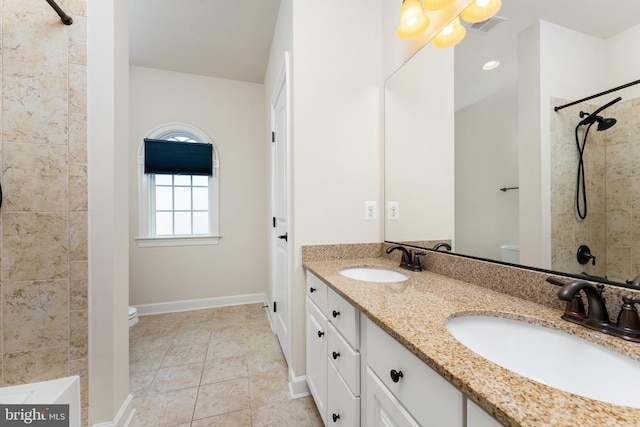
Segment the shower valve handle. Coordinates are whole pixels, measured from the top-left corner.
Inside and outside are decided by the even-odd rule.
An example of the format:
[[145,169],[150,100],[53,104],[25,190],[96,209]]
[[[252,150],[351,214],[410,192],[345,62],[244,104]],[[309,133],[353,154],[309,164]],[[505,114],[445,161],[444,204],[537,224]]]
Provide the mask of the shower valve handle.
[[596,266],[595,265],[596,261],[596,257],[591,254],[590,249],[589,247],[585,245],[581,245],[578,249],[577,254],[577,259],[580,264],[587,264],[591,259],[592,265]]

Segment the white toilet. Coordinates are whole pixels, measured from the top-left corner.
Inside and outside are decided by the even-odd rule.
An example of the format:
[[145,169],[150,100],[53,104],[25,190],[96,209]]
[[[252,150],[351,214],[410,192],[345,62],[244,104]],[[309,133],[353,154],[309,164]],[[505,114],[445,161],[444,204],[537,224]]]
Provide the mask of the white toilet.
[[129,327],[131,327],[137,323],[138,323],[138,313],[136,308],[134,307],[129,307]]
[[513,264],[519,264],[520,262],[519,253],[520,249],[519,245],[505,244],[500,246],[501,257],[501,261]]

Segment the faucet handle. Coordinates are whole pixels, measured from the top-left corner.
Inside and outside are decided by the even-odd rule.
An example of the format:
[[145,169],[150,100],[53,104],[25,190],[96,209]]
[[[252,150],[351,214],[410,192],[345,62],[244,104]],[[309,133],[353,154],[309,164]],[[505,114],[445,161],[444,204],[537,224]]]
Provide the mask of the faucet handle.
[[586,317],[586,312],[584,304],[580,293],[576,293],[573,299],[567,302],[565,309],[565,313],[576,316],[581,317]]
[[617,326],[624,329],[636,331],[640,331],[640,318],[636,309],[635,304],[640,302],[640,298],[633,295],[629,294],[622,297],[623,303],[621,310],[619,314],[617,322]]
[[421,271],[421,267],[420,258],[421,257],[426,255],[426,252],[418,251],[416,251],[413,255],[413,259],[412,264],[414,267],[414,269],[418,269],[415,271]]

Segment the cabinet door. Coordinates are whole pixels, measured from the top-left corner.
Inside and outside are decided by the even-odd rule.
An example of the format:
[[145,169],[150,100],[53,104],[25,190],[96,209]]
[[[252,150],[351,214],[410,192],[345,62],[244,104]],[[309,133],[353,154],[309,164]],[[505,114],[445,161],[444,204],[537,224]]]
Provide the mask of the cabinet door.
[[367,368],[366,404],[367,412],[367,421],[369,426],[374,427],[418,427],[419,425],[380,380],[371,369]]
[[492,417],[471,400],[467,399],[467,427],[501,427],[501,424],[497,420]]
[[327,320],[314,303],[307,296],[306,301],[307,312],[306,321],[306,377],[309,388],[314,399],[319,412],[326,425],[327,408],[326,410],[327,394]]

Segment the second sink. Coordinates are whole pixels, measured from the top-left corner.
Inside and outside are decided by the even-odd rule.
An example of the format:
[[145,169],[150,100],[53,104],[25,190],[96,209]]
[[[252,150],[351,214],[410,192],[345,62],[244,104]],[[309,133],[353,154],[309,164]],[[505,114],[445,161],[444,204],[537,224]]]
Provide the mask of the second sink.
[[559,331],[538,325],[512,319],[475,315],[470,315],[449,319],[446,324],[448,330],[461,343],[474,352],[494,363],[520,375],[543,384],[585,397],[617,405],[640,408],[640,396],[637,392],[637,386],[640,382],[640,362],[593,343]]
[[391,270],[381,268],[363,267],[359,267],[355,268],[351,268],[340,270],[338,274],[349,278],[361,281],[383,283],[391,283],[404,281],[408,279],[407,275]]

